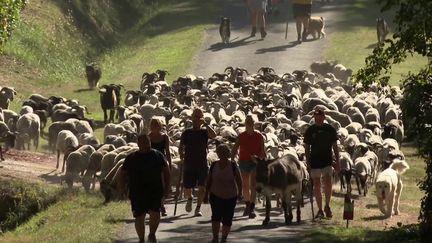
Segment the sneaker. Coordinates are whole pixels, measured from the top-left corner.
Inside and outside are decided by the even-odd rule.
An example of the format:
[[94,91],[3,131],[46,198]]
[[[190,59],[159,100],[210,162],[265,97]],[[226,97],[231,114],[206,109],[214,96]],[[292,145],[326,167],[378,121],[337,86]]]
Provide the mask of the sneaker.
[[320,219],[324,218],[324,212],[321,210],[319,210],[316,215],[315,217],[316,219]]
[[188,212],[188,213],[192,211],[192,198],[188,198],[185,208],[186,212]]
[[332,216],[332,212],[329,206],[325,206],[324,211],[327,218],[332,218],[333,214]]
[[158,242],[156,238],[155,234],[149,234],[148,237],[148,241],[151,243],[157,243]]
[[245,208],[243,214],[243,216],[248,216],[250,213],[250,202],[246,202],[245,204]]
[[201,213],[200,209],[196,209],[195,212],[195,214],[193,214],[197,217],[199,217],[203,216],[202,211]]
[[167,216],[166,209],[163,205],[160,209],[161,216]]
[[254,210],[255,208],[255,203],[251,203],[250,206],[249,218],[252,219],[254,219],[256,216],[256,214]]

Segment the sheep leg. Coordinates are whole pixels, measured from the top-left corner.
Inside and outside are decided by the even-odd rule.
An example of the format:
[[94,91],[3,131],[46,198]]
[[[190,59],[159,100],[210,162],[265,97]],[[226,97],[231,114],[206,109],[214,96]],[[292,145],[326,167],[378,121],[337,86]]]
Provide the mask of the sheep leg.
[[394,213],[395,215],[399,215],[399,202],[401,193],[403,186],[402,182],[401,180],[398,184],[396,191],[394,206]]
[[361,195],[361,190],[358,176],[356,174],[355,178],[356,182],[359,195]]
[[266,196],[266,206],[265,204],[266,214],[265,219],[263,221],[262,225],[268,225],[270,218],[271,203],[270,196]]
[[3,156],[3,150],[1,144],[0,147],[0,158],[3,162],[5,160]]
[[60,150],[57,150],[57,159],[56,170],[57,168],[58,170],[59,164]]
[[107,115],[107,110],[105,109],[103,109],[104,117],[104,123],[107,124],[107,118],[108,120]]

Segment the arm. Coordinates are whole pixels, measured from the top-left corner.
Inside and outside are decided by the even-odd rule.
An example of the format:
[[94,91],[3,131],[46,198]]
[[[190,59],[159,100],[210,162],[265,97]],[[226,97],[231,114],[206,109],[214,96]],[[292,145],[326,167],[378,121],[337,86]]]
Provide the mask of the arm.
[[306,164],[309,171],[311,167],[310,166],[310,145],[305,143],[305,148]]
[[239,137],[237,137],[236,141],[232,149],[231,154],[231,159],[233,162],[238,152],[239,144]]
[[215,132],[211,126],[204,122],[205,123],[203,123],[206,128],[208,135],[208,137],[212,139],[216,137],[216,133]]
[[184,141],[184,133],[183,133],[180,139],[179,149],[178,150],[181,161],[184,161],[184,155],[185,149],[183,139]]
[[167,196],[170,191],[171,182],[170,181],[171,176],[170,175],[170,170],[166,161],[164,161],[165,166],[163,168],[162,172],[162,176],[164,184],[164,193],[165,197]]
[[235,179],[237,186],[238,193],[238,197],[241,198],[243,197],[242,190],[242,183],[241,174],[238,166],[236,164]]
[[165,147],[166,155],[166,159],[169,165],[170,171],[172,167],[172,163],[170,151],[170,140],[167,134],[165,134]]
[[259,155],[260,159],[266,159],[265,147],[264,142],[264,136],[260,133],[262,138],[260,142],[260,150]]
[[340,159],[339,150],[337,145],[337,141],[333,143],[332,146],[335,156],[336,163],[335,165],[335,169],[338,174],[340,170]]

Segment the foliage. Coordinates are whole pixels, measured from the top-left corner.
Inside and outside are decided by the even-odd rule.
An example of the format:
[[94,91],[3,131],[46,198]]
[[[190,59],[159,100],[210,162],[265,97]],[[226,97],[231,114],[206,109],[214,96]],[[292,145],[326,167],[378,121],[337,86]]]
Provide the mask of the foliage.
[[43,210],[58,200],[61,190],[49,187],[45,184],[31,184],[16,180],[0,180],[0,230],[9,230],[13,229],[21,223],[25,221],[35,214]]
[[24,8],[27,3],[27,0],[3,0],[1,1],[0,2],[0,53],[2,52],[4,44],[11,35],[12,31],[16,26],[16,24],[19,18],[19,14],[22,9]]
[[[387,40],[376,47],[371,55],[366,58],[366,66],[358,71],[355,76],[356,80],[361,82],[364,88],[366,88],[375,81],[384,87],[388,82],[392,66],[405,61],[408,55],[412,55],[416,53],[432,59],[432,24],[429,19],[432,19],[432,1],[428,0],[376,0],[382,6],[381,11],[386,11],[393,8],[397,8],[394,22],[397,27],[393,36],[393,40]],[[408,134],[418,142],[419,153],[426,161],[426,176],[420,184],[420,188],[425,192],[425,197],[422,199],[421,210],[419,218],[422,224],[422,237],[431,237],[429,232],[432,230],[432,165],[431,161],[432,151],[432,76],[431,61],[421,70],[417,74],[409,73],[403,82],[404,96],[402,103],[402,108],[404,116],[404,121],[407,127]],[[431,240],[425,238],[422,240]]]

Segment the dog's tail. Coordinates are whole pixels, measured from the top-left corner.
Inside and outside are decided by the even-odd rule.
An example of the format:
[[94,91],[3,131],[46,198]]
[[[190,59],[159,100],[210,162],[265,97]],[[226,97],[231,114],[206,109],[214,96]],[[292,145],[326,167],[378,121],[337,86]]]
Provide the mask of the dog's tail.
[[405,160],[395,159],[391,165],[390,164],[390,168],[394,169],[399,174],[403,174],[406,170],[410,168],[408,164]]

